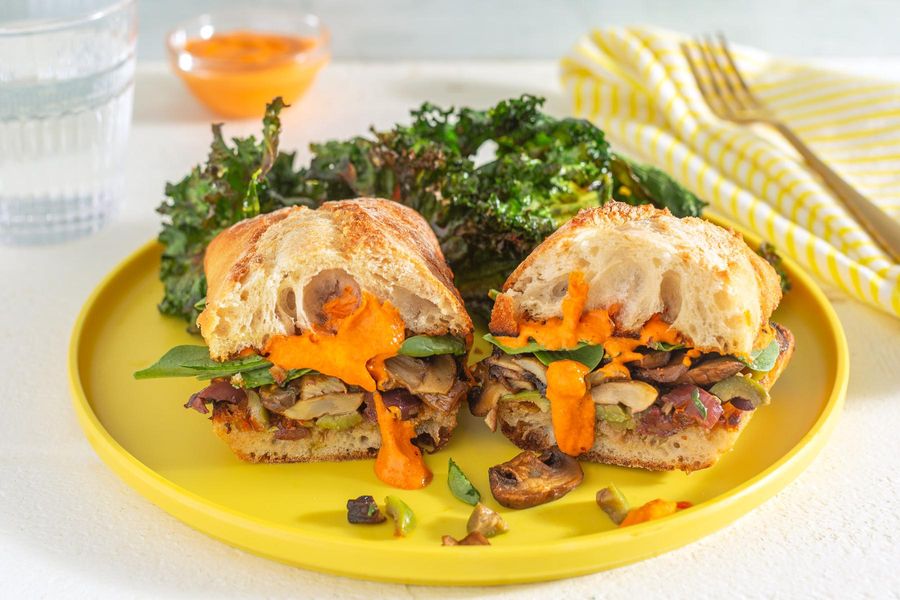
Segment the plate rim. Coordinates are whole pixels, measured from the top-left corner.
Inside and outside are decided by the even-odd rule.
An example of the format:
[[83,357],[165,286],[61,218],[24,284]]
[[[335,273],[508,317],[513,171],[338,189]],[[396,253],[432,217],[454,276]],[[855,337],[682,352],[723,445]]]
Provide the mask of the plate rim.
[[[799,441],[765,470],[720,494],[664,520],[645,523],[625,529],[608,530],[556,541],[484,548],[472,547],[461,553],[450,553],[436,543],[433,549],[414,546],[390,548],[392,554],[409,557],[438,557],[445,575],[417,574],[402,578],[391,573],[364,572],[303,560],[299,555],[296,560],[263,549],[254,539],[260,536],[293,544],[318,545],[325,555],[324,543],[333,552],[379,548],[375,542],[348,537],[345,541],[319,535],[303,535],[302,530],[262,519],[212,501],[173,482],[143,463],[122,446],[102,424],[93,409],[82,384],[79,368],[79,355],[87,321],[95,304],[108,287],[147,253],[155,251],[160,242],[153,238],[133,251],[102,278],[86,299],[77,316],[70,339],[67,359],[69,386],[74,409],[80,426],[97,455],[127,484],[154,504],[190,527],[237,548],[298,567],[359,579],[398,583],[433,585],[496,585],[553,580],[606,570],[655,556],[697,540],[733,522],[780,491],[809,465],[830,437],[845,400],[849,376],[849,356],[845,333],[834,309],[817,283],[789,257],[783,257],[791,276],[801,281],[826,316],[829,334],[836,346],[835,382],[819,416]],[[531,558],[535,551],[563,551],[560,556],[618,546],[632,548],[645,546],[650,539],[656,542],[653,549],[624,552],[621,557],[576,564],[570,562],[511,575],[486,569],[465,570],[460,577],[449,576],[454,562],[471,566],[485,560],[488,552],[511,562]],[[705,213],[704,217],[742,233],[751,244],[757,245],[760,239],[720,215]],[[659,529],[673,530],[661,544],[658,538]],[[732,514],[732,508],[741,512],[736,518]]]

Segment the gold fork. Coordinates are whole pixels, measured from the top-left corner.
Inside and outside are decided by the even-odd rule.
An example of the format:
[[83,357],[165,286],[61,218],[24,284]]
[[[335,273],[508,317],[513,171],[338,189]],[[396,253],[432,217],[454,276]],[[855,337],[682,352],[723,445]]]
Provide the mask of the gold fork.
[[681,43],[681,49],[690,67],[701,93],[712,111],[719,118],[741,124],[760,123],[768,125],[775,129],[800,153],[810,168],[819,174],[848,210],[895,263],[900,263],[900,224],[855,189],[819,158],[809,147],[752,92],[740,72],[724,37],[720,34],[717,41],[711,37]]

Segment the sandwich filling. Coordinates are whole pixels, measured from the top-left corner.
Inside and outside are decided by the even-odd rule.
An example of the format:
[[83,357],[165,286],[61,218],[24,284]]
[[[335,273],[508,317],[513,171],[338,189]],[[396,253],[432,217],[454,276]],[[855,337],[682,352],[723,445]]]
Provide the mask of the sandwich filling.
[[[271,432],[274,440],[303,440],[319,431],[364,429],[375,421],[381,440],[375,463],[377,477],[398,488],[414,489],[426,486],[432,477],[422,457],[421,448],[432,450],[445,443],[450,433],[442,427],[434,431],[440,415],[453,414],[468,388],[463,378],[469,377],[462,363],[466,352],[466,342],[446,336],[408,336],[402,316],[389,301],[380,302],[372,295],[348,286],[322,304],[322,321],[309,330],[293,335],[272,335],[258,354],[249,349],[235,360],[207,365],[213,369],[223,369],[221,377],[213,377],[211,385],[192,396],[186,406],[207,414],[207,404],[213,403],[216,414],[227,413],[230,423],[245,423],[248,429]],[[228,375],[228,365],[245,366],[251,369]],[[179,374],[171,370],[164,377]]]
[[397,355],[405,337],[404,322],[399,313],[389,302],[380,303],[370,294],[363,292],[360,299],[348,285],[341,294],[327,301],[322,309],[326,321],[318,332],[314,330],[291,336],[274,336],[268,341],[265,351],[270,361],[282,369],[312,369],[322,374],[334,377],[349,385],[359,387],[371,394],[382,441],[375,464],[376,475],[390,485],[405,489],[422,488],[430,482],[432,475],[423,461],[421,451],[410,442],[416,435],[411,422],[401,420],[401,412],[397,407],[387,408],[378,389],[390,379],[384,362],[389,358]]
[[701,352],[656,314],[634,335],[617,335],[614,318],[618,307],[585,310],[588,286],[580,272],[569,274],[567,291],[562,304],[562,316],[542,322],[520,321],[517,336],[485,336],[495,347],[492,355],[479,364],[483,383],[481,397],[473,400],[473,411],[495,425],[498,403],[515,402],[532,410],[549,411],[557,446],[574,457],[593,448],[597,423],[603,421],[613,427],[666,438],[695,424],[708,430],[718,426],[734,429],[740,426],[742,415],[769,401],[767,389],[774,378],[779,355],[790,348],[789,332],[777,325],[766,326],[760,334],[752,356],[735,356]]

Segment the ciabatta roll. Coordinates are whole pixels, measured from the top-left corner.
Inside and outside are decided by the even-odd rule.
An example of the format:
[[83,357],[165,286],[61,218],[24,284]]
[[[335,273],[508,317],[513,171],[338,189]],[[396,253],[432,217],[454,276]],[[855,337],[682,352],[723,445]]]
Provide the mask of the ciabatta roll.
[[490,323],[493,354],[479,365],[480,396],[474,394],[471,407],[521,447],[536,450],[559,444],[561,449],[587,460],[657,470],[695,470],[710,466],[731,448],[757,408],[769,402],[768,390],[789,361],[795,343],[790,331],[769,321],[781,298],[780,280],[773,268],[747,246],[740,235],[699,218],[679,218],[648,205],[634,206],[613,202],[601,208],[585,210],[544,241],[509,277],[495,301]]

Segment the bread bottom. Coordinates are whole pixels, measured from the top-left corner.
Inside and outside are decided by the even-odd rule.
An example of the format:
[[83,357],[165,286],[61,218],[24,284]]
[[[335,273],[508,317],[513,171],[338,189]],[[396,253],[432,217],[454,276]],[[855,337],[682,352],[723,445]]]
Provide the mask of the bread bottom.
[[[751,419],[753,412],[744,413],[738,426],[730,430],[719,424],[708,431],[698,425],[692,425],[668,437],[663,437],[615,427],[603,420],[597,420],[595,427],[595,441],[593,447],[578,458],[588,461],[658,471],[672,470],[676,469],[687,472],[708,468],[717,462],[719,458],[733,447],[742,430]],[[503,434],[522,449],[542,451],[556,444],[550,413],[544,413],[529,403],[519,402],[503,402],[498,409],[498,423]]]
[[[218,403],[211,418],[214,432],[224,441],[239,458],[248,462],[263,463],[318,462],[364,459],[375,457],[380,446],[381,439],[377,423],[366,420],[348,430],[340,431],[309,427],[309,437],[293,440],[276,439],[272,431],[255,429],[249,420],[246,410],[240,406]],[[418,435],[427,434],[433,439],[435,450],[448,442],[457,422],[456,412],[441,413],[424,406],[418,416],[411,420]]]

